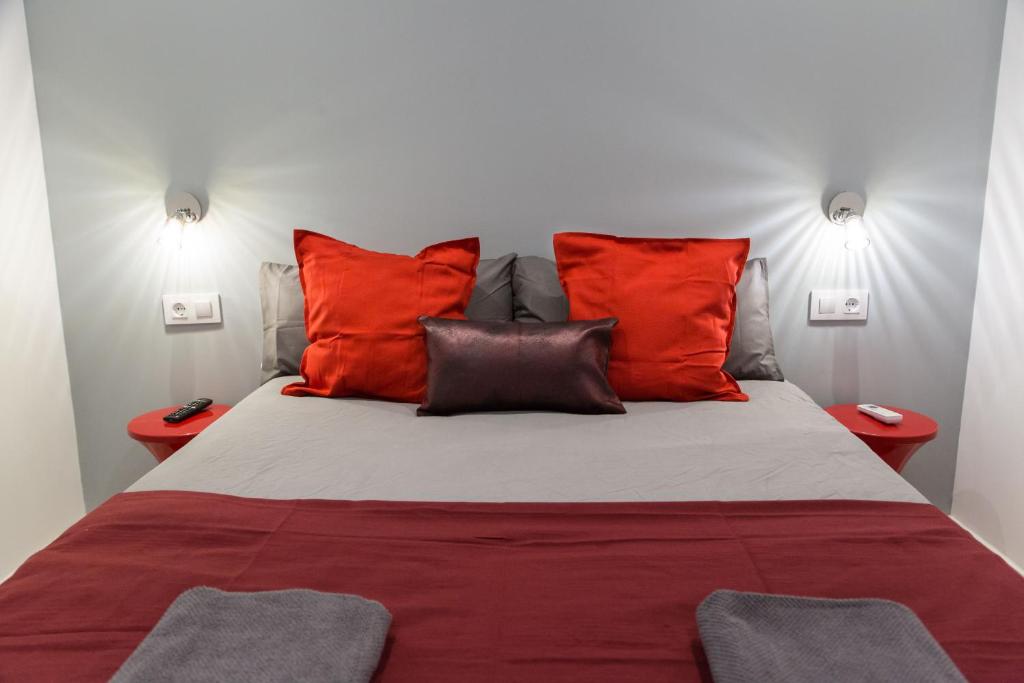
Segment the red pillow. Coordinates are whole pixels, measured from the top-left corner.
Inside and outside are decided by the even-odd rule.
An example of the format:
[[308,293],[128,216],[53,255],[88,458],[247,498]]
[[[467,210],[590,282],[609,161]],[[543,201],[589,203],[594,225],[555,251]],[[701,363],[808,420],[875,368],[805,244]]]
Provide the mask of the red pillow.
[[480,245],[476,237],[430,245],[414,257],[371,252],[314,232],[295,230],[294,242],[305,299],[306,331],[311,343],[302,356],[300,372],[305,381],[285,386],[282,393],[293,396],[364,396],[404,402],[420,402],[425,396],[427,363],[423,329],[417,320],[420,315],[462,319],[474,285]]
[[620,323],[613,329],[608,378],[620,399],[685,401],[706,400],[747,401],[735,380],[722,369],[728,353],[736,311],[735,287],[741,275],[749,250],[749,239],[677,239],[629,238],[583,233],[559,233],[553,238],[559,276],[570,303],[570,320],[581,320],[616,317]]

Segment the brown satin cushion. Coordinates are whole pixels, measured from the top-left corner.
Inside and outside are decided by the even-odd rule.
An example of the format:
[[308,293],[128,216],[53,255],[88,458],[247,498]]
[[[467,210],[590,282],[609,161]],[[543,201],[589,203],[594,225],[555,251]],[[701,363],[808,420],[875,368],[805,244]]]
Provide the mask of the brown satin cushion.
[[540,410],[590,414],[627,412],[606,379],[612,329],[617,322],[615,318],[557,323],[483,322],[456,320],[423,316],[418,319],[425,329],[428,360],[427,394],[417,414],[424,415],[445,415],[475,411]]

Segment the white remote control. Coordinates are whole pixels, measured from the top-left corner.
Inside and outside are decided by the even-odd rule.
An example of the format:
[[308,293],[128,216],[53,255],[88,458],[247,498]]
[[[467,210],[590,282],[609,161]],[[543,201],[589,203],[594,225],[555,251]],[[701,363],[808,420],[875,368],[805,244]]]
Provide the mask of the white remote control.
[[859,411],[883,423],[893,425],[898,424],[903,420],[903,415],[899,413],[874,404],[859,404],[857,407]]

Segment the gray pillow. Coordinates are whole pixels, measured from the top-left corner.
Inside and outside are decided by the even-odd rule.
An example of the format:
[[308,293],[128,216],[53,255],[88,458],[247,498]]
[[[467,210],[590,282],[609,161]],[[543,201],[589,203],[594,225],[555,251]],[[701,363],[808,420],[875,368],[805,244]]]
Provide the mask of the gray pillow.
[[507,322],[513,320],[512,274],[517,255],[513,253],[494,259],[485,259],[480,261],[476,273],[476,281],[470,301],[465,311],[466,318],[475,321],[496,321]]
[[299,374],[299,365],[304,350],[309,343],[305,331],[303,291],[300,284],[298,266],[264,262],[260,266],[259,285],[263,326],[263,349],[261,365],[263,383],[278,376]]
[[533,256],[516,258],[512,284],[514,312],[515,320],[521,322],[565,322],[569,315],[569,303],[560,283],[555,262],[549,259]]
[[[261,365],[263,383],[278,376],[298,374],[302,355],[309,342],[306,336],[304,314],[304,297],[299,278],[299,266],[264,262],[260,267],[259,284],[263,325],[263,349]],[[481,260],[478,266],[476,284],[466,311],[467,317],[472,320],[509,321],[513,319],[511,278],[516,255],[510,254],[499,258]]]
[[[748,261],[737,287],[737,313],[730,351],[723,368],[738,380],[769,380],[782,381],[784,378],[775,355],[769,316],[769,293],[766,258],[756,258]],[[539,322],[560,322],[568,319],[568,303],[560,284],[555,263],[548,259],[530,256],[517,258],[513,282],[514,307],[516,320]]]
[[746,263],[743,274],[736,288],[737,300],[736,320],[729,353],[723,369],[738,380],[769,380],[782,381],[784,377],[776,359],[769,315],[769,290],[766,258],[754,258]]

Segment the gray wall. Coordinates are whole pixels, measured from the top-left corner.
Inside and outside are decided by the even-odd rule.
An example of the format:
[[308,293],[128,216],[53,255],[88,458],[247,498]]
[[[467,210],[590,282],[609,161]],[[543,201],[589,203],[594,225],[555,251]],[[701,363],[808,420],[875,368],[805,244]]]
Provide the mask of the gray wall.
[[[786,374],[823,404],[860,399],[906,405],[933,415],[942,423],[942,435],[912,462],[905,475],[935,502],[948,507],[954,468],[1005,1],[942,0],[641,2],[491,1],[244,2],[107,0],[93,3],[29,2],[28,18],[86,497],[93,506],[153,466],[149,454],[126,438],[123,425],[136,412],[200,395],[235,402],[257,385],[259,324],[255,282],[259,260],[290,260],[290,229],[315,228],[373,249],[412,252],[431,241],[478,233],[487,253],[550,253],[550,234],[561,227],[656,235],[753,236],[753,253],[770,259],[777,341]],[[872,290],[871,319],[865,327],[809,326],[805,317],[811,287],[858,285]],[[223,293],[225,324],[214,330],[164,330],[158,308],[161,292],[211,290]],[[821,212],[822,199],[841,188],[867,191],[871,248],[851,255]],[[169,186],[193,191],[209,202],[210,216],[177,248],[177,239],[158,240],[164,192]]]

